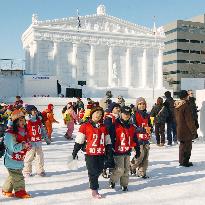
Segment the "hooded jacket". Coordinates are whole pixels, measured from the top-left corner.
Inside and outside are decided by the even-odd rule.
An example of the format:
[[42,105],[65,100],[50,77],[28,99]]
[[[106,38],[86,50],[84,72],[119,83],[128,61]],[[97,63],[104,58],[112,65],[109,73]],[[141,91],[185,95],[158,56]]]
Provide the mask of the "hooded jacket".
[[177,137],[179,141],[189,141],[193,139],[197,136],[197,131],[194,120],[192,114],[190,106],[187,100],[180,100],[179,101],[175,101],[175,114],[177,129]]

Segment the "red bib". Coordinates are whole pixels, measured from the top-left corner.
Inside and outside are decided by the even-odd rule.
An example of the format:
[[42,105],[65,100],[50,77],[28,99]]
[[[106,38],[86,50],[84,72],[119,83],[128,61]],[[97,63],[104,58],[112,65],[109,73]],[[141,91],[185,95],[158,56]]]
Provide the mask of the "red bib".
[[[141,117],[143,116],[137,112],[136,113],[136,120],[137,126],[142,127],[146,127],[150,125],[148,125],[149,117],[145,118]],[[149,140],[150,139],[150,135],[146,133],[144,134],[138,133],[137,135],[138,139],[145,141]]]
[[36,119],[38,120],[34,122],[30,120],[27,123],[28,135],[30,139],[31,142],[35,142],[42,141],[42,136],[41,132],[42,124],[40,119]]
[[135,134],[135,130],[134,126],[131,125],[129,128],[124,128],[120,123],[116,123],[115,128],[116,135],[115,148],[115,153],[117,153],[122,154],[127,152],[133,147],[136,145],[134,141],[133,140]]
[[105,126],[104,125],[100,125],[100,127],[98,128],[93,127],[90,123],[87,123],[80,126],[79,132],[80,132],[85,135],[86,139],[86,154],[89,155],[104,155],[105,153],[105,140],[107,134],[108,136],[108,132]]
[[[15,153],[14,154],[14,151],[11,158],[14,160],[19,161],[23,161],[25,157],[27,150],[28,149],[24,149],[19,152]],[[13,131],[8,131],[8,133],[15,135],[16,139],[17,144],[18,143],[27,142],[28,140],[28,139],[27,135],[23,136],[18,133],[19,134],[15,134]]]

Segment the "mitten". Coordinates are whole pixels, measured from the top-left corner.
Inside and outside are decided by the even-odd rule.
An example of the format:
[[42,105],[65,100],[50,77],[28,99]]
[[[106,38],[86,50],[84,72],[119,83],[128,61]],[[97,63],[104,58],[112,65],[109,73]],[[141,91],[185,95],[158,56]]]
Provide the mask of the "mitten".
[[47,139],[45,140],[47,145],[50,145],[51,144],[51,140]]
[[136,151],[135,157],[136,159],[139,158],[141,153],[140,152],[140,147],[138,147],[134,150]]

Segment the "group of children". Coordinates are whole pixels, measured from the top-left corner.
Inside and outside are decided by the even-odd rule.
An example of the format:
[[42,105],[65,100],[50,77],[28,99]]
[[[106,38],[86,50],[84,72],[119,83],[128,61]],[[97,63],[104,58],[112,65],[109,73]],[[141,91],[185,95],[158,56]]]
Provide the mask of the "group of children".
[[[109,187],[114,189],[119,180],[122,191],[127,191],[129,182],[129,173],[136,175],[145,179],[148,177],[146,172],[148,166],[149,148],[150,150],[149,141],[152,130],[150,118],[146,110],[146,103],[145,99],[141,97],[136,100],[135,110],[129,106],[120,105],[119,103],[111,102],[105,111],[99,104],[93,102],[89,104],[86,110],[81,106],[76,114],[72,103],[68,103],[66,107],[62,110],[64,122],[67,126],[67,131],[65,136],[68,140],[72,140],[72,135],[74,128],[74,124],[78,121],[80,127],[75,140],[74,148],[72,153],[73,159],[77,159],[77,154],[80,149],[85,150],[85,156],[86,166],[88,170],[88,174],[91,192],[93,197],[99,199],[103,197],[98,193],[99,185],[98,179],[101,174],[105,177],[109,177]],[[4,157],[4,163],[8,171],[9,175],[4,184],[2,190],[3,195],[10,197],[14,196],[18,198],[28,198],[32,197],[26,191],[24,177],[32,176],[32,162],[36,158],[36,174],[42,177],[46,175],[44,168],[44,158],[42,148],[42,142],[44,139],[47,144],[51,144],[52,123],[58,123],[53,114],[53,105],[49,104],[47,109],[41,114],[34,105],[28,105],[24,108],[12,110],[8,122],[8,127],[5,133],[4,139],[4,143],[6,147],[6,151]],[[134,152],[132,160],[130,157],[132,152]]]
[[2,194],[8,197],[27,198],[32,197],[26,191],[25,186],[25,182],[24,178],[32,176],[32,163],[35,158],[36,164],[36,174],[42,177],[46,175],[44,168],[44,157],[42,147],[42,142],[45,141],[49,145],[51,142],[52,122],[57,122],[53,116],[53,105],[51,104],[48,105],[48,109],[41,113],[38,110],[34,105],[27,105],[23,106],[23,101],[22,103],[14,106],[8,105],[10,106],[5,105],[1,110],[4,117],[2,123],[5,127],[5,123],[7,123],[7,127],[4,131],[3,142],[5,147],[4,154],[4,164],[7,169],[9,175],[3,185],[2,190]]
[[[105,177],[106,173],[106,169],[110,168],[109,187],[114,189],[117,182],[120,181],[120,185],[123,192],[128,190],[129,176],[129,172],[143,178],[147,178],[146,172],[148,167],[149,145],[149,140],[151,135],[152,129],[150,118],[146,110],[146,101],[143,97],[137,99],[134,113],[130,106],[125,106],[121,107],[118,103],[111,102],[105,112],[100,106],[95,106],[90,109],[90,117],[80,126],[79,131],[76,137],[72,155],[74,160],[77,158],[77,154],[80,149],[84,149],[85,155],[86,166],[88,170],[88,174],[91,192],[93,197],[99,199],[103,197],[98,193],[99,186],[98,179],[102,172]],[[135,153],[133,159],[130,160],[132,150]]]

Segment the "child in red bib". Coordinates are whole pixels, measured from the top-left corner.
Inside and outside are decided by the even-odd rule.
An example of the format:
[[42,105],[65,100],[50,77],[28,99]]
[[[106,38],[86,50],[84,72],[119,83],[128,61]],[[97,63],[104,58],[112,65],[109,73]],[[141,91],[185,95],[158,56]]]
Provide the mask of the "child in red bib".
[[148,166],[148,161],[150,145],[149,140],[151,136],[152,125],[151,124],[150,117],[147,112],[146,109],[146,102],[144,98],[141,97],[136,100],[136,107],[137,109],[132,118],[133,125],[136,127],[137,131],[138,135],[137,133],[138,140],[140,147],[140,153],[139,155],[134,157],[131,161],[131,174],[136,174],[136,171],[138,176],[144,178],[144,179],[148,178],[146,174],[146,173]]
[[98,179],[100,175],[102,172],[104,164],[104,157],[105,153],[110,153],[111,155],[111,142],[109,134],[107,129],[103,124],[99,123],[101,120],[103,116],[104,110],[100,107],[95,107],[91,109],[90,116],[90,120],[80,126],[79,131],[76,137],[74,149],[72,154],[74,160],[77,156],[77,152],[82,148],[83,144],[85,144],[85,154],[86,166],[87,166],[90,185],[90,188],[92,192],[92,196],[99,199],[102,197],[98,192],[99,186]]

